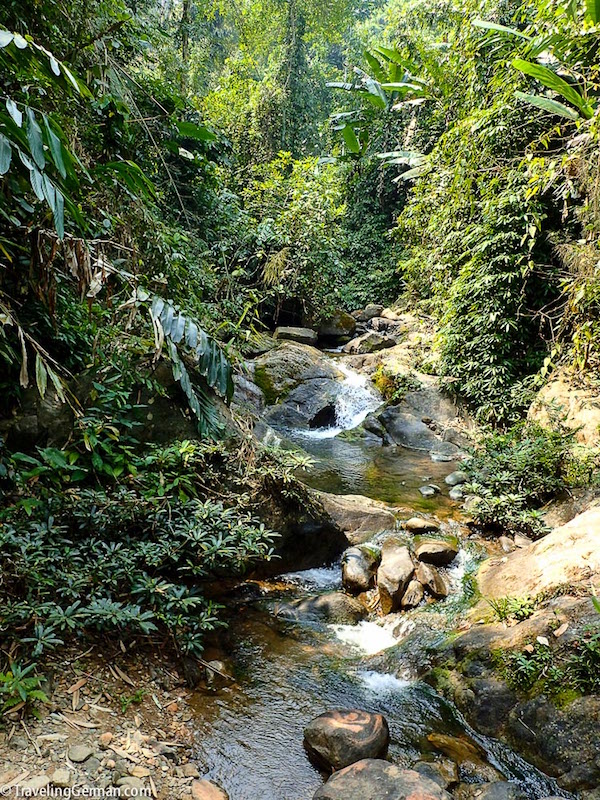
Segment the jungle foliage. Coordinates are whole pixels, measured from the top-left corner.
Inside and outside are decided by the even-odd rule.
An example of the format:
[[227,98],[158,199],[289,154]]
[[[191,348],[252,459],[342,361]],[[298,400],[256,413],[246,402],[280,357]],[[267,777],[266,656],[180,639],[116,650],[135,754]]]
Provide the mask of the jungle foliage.
[[[370,302],[410,304],[439,318],[438,364],[449,390],[464,399],[480,418],[501,427],[517,420],[532,394],[558,365],[584,377],[599,368],[600,306],[598,187],[598,23],[594,3],[390,0],[246,0],[234,5],[190,0],[43,0],[29,5],[6,0],[0,33],[0,546],[3,568],[1,637],[8,660],[0,688],[13,699],[41,692],[33,664],[70,635],[171,636],[181,653],[200,653],[203,633],[217,623],[214,607],[194,587],[195,582],[234,572],[270,555],[274,537],[256,518],[260,486],[294,487],[289,464],[279,455],[255,450],[229,411],[235,369],[276,323],[315,323],[340,307],[350,310]],[[513,497],[517,471],[536,484],[520,488],[524,526],[548,491],[570,486],[571,443],[560,434],[502,429],[481,457],[505,466],[486,475],[474,460],[474,478],[497,497]],[[171,403],[187,433],[162,441],[147,440],[156,400]],[[378,375],[391,398],[408,389]],[[504,508],[488,510],[505,524]]]

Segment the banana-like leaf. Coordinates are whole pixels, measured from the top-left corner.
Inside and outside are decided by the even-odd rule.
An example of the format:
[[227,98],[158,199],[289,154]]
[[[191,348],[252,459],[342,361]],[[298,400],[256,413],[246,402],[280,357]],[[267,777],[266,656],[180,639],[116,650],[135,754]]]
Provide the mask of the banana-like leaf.
[[360,154],[361,148],[360,143],[352,127],[346,124],[342,130],[342,134],[346,145],[349,151],[355,154]]
[[531,95],[518,91],[514,93],[518,98],[530,104],[550,113],[565,117],[572,120],[580,119],[580,115],[576,110],[569,107],[558,101],[539,95]]
[[389,76],[386,73],[378,59],[369,51],[365,50],[364,55],[365,59],[369,65],[369,66],[372,71],[373,75],[378,81],[383,82],[387,80]]
[[405,93],[411,91],[417,93],[423,93],[423,85],[407,82],[401,81],[403,82],[383,83],[381,85],[382,89],[389,91],[399,91]]
[[545,86],[558,93],[566,100],[577,108],[586,119],[591,119],[593,115],[593,109],[584,97],[572,86],[550,69],[542,65],[529,62],[523,59],[515,59],[512,63],[513,67],[527,75],[533,77]]
[[191,319],[175,309],[172,303],[156,296],[152,302],[150,311],[155,325],[161,328],[169,351],[174,377],[180,384],[188,400],[189,406],[196,417],[201,434],[218,432],[220,425],[214,404],[206,393],[192,381],[184,363],[181,359],[177,345],[183,345],[191,351],[197,361],[197,370],[206,380],[207,384],[228,402],[232,399],[234,389],[231,364],[225,356],[217,342],[213,339]]
[[9,140],[4,135],[0,134],[0,176],[6,174],[9,170],[12,158],[12,149]]
[[476,19],[472,21],[472,25],[476,27],[500,33],[502,33],[517,37],[525,40],[530,41],[531,37],[516,29],[512,28],[496,23],[480,19]]

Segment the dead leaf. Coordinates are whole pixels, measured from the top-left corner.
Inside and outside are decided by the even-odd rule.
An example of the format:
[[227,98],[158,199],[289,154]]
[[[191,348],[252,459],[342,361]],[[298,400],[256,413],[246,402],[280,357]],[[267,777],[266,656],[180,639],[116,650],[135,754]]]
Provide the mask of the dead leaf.
[[77,689],[73,692],[72,697],[72,711],[76,711],[78,707],[80,698],[80,694],[79,689]]
[[569,627],[569,623],[565,621],[560,627],[553,631],[553,633],[554,637],[558,638],[562,636],[568,629]]
[[67,689],[67,693],[72,694],[80,689],[88,682],[88,678],[82,678],[79,680]]
[[529,654],[533,653],[535,649],[533,645],[529,644],[523,648],[524,652],[529,653]]
[[538,636],[536,640],[538,643],[544,646],[549,647],[549,640],[544,636]]
[[115,664],[114,669],[119,677],[125,682],[131,686],[135,688],[136,684],[119,666]]

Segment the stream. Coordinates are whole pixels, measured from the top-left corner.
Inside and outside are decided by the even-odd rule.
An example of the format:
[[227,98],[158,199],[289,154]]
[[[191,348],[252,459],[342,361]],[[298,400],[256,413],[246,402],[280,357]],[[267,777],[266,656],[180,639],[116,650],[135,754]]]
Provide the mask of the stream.
[[[208,778],[225,788],[232,800],[310,800],[324,778],[310,763],[303,748],[303,728],[317,715],[335,708],[358,708],[383,714],[388,720],[391,736],[389,760],[408,768],[420,759],[432,760],[436,751],[426,737],[433,733],[471,739],[483,749],[488,762],[508,779],[516,781],[531,800],[565,794],[556,784],[500,742],[481,736],[471,729],[455,707],[415,677],[415,664],[426,643],[451,627],[451,620],[464,599],[464,577],[477,564],[477,554],[465,547],[445,574],[452,590],[447,600],[424,605],[410,612],[366,620],[350,626],[309,618],[290,619],[283,611],[289,601],[341,589],[340,563],[280,576],[256,587],[239,603],[230,622],[228,648],[236,682],[222,681],[215,691],[198,692],[191,701],[195,711],[195,757]],[[433,462],[428,454],[397,447],[382,447],[380,440],[351,433],[381,402],[366,378],[348,368],[340,357],[338,364],[346,376],[336,410],[336,427],[304,431],[278,431],[283,440],[305,449],[315,461],[305,481],[314,487],[342,494],[362,494],[419,511],[432,512],[449,527],[458,525],[458,508],[444,492],[426,500],[417,490],[426,480],[444,486],[444,477],[456,468],[455,463]],[[461,773],[462,782],[476,782],[478,777]]]

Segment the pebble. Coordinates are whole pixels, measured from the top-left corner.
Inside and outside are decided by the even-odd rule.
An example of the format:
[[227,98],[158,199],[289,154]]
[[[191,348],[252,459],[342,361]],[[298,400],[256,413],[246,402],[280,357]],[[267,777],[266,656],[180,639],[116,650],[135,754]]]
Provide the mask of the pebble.
[[108,749],[109,746],[113,739],[113,734],[110,732],[104,732],[99,738],[99,744],[101,749]]
[[68,757],[72,762],[76,763],[80,763],[84,762],[92,755],[93,751],[89,746],[83,745],[74,745],[69,748],[68,753]]
[[449,492],[449,498],[455,501],[461,501],[464,497],[464,493],[461,486],[457,485],[452,488]]
[[182,769],[183,777],[192,778],[199,778],[199,772],[196,766],[190,763],[184,765]]
[[60,768],[55,770],[51,777],[51,781],[54,786],[62,788],[67,788],[71,786],[71,773],[69,769]]
[[445,483],[450,486],[456,486],[467,482],[469,477],[467,473],[461,470],[456,470],[445,477]]
[[191,793],[193,800],[229,800],[228,796],[225,791],[211,782],[206,780],[194,780],[191,787]]

